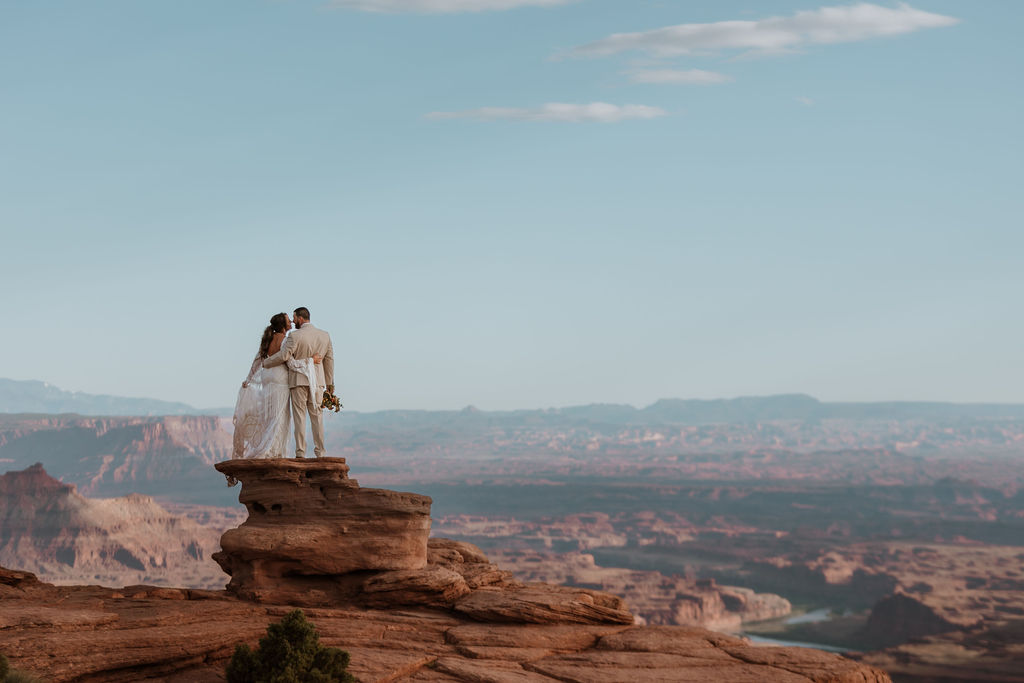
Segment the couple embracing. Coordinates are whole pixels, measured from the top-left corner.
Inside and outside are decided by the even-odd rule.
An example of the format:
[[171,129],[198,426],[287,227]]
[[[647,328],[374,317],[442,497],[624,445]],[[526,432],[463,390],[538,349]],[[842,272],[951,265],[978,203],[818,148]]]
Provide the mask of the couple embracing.
[[259,352],[239,393],[234,416],[234,439],[233,458],[284,458],[289,422],[294,421],[295,458],[304,458],[306,447],[306,419],[307,413],[312,428],[315,456],[324,457],[324,436],[322,403],[325,390],[334,393],[334,360],[332,343],[328,332],[313,327],[307,307],[294,309],[293,318],[282,312],[272,316],[261,340]]

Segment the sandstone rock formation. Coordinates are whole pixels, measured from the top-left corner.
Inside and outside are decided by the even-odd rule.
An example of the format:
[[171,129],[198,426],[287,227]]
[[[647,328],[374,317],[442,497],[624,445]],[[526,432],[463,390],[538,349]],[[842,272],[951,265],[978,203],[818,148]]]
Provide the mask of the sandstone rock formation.
[[112,499],[88,499],[78,494],[75,486],[62,483],[51,477],[37,464],[25,470],[0,475],[0,563],[36,572],[50,581],[61,583],[100,583],[114,586],[129,583],[144,583],[220,589],[225,584],[223,575],[209,558],[218,546],[218,532],[169,513],[147,496],[135,495]]
[[[697,628],[577,624],[481,624],[455,611],[424,608],[378,610],[334,607],[306,609],[326,645],[343,648],[352,654],[350,670],[364,683],[480,681],[549,683],[575,681],[590,683],[632,681],[699,681],[823,683],[891,683],[882,671],[830,654],[809,649],[756,647],[742,640]],[[134,586],[118,590],[93,586],[59,587],[39,582],[31,574],[0,569],[0,651],[10,658],[12,665],[56,683],[92,681],[115,683],[144,680],[171,683],[211,683],[223,680],[224,666],[237,642],[257,643],[267,625],[293,609],[289,606],[259,604],[219,592]]]
[[94,586],[60,587],[40,582],[30,573],[0,569],[0,650],[17,667],[56,682],[145,680],[197,683],[222,681],[225,663],[237,642],[255,643],[269,622],[292,610],[292,605],[322,605],[306,609],[326,645],[346,648],[352,655],[350,670],[362,681],[616,682],[621,681],[779,681],[831,683],[891,683],[885,673],[831,654],[798,648],[760,648],[742,640],[691,627],[636,627],[618,597],[588,589],[521,583],[489,562],[477,546],[457,541],[429,538],[429,497],[359,488],[340,459],[313,461],[256,461],[219,463],[217,469],[244,482],[240,497],[250,516],[239,528],[226,531],[218,562],[233,575],[227,591],[188,590],[136,585],[117,590]]
[[366,607],[426,606],[448,608],[485,622],[633,624],[633,617],[619,597],[590,589],[522,583],[489,562],[476,546],[445,539],[429,539],[431,498],[411,493],[362,488],[348,476],[348,467],[340,457],[301,460],[235,460],[218,463],[215,467],[232,481],[242,481],[239,499],[250,515],[242,525],[225,533],[221,540],[222,550],[213,557],[232,578],[226,590],[239,597],[263,603],[317,606],[356,605]]
[[[414,494],[362,488],[347,476],[348,468],[343,459],[328,458],[304,460],[233,460],[216,464],[218,470],[243,483],[239,499],[250,515],[240,527],[227,531],[221,539],[222,551],[213,556],[232,577],[229,590],[249,599],[301,604],[329,604],[350,595],[356,586],[353,581],[341,581],[334,585],[323,577],[340,577],[365,570],[415,570],[427,566],[427,540],[430,528],[430,498]],[[272,599],[268,591],[278,592]]]

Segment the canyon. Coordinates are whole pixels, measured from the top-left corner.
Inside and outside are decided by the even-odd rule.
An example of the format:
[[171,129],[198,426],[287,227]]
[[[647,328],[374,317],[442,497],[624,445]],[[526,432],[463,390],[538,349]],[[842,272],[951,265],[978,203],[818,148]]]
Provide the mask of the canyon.
[[[640,410],[625,406],[491,413],[483,411],[344,413],[327,417],[329,451],[355,465],[363,486],[401,488],[432,498],[432,533],[479,547],[495,565],[520,582],[544,582],[619,595],[641,623],[682,628],[696,624],[772,638],[833,646],[892,673],[896,680],[1024,681],[1020,631],[1024,616],[1024,418],[1019,407],[934,404],[823,404],[800,397],[738,402],[665,402]],[[212,465],[230,456],[230,424],[218,417],[88,417],[65,415],[0,415],[0,461],[14,471],[41,461],[48,472],[89,495],[126,496],[140,489],[168,513],[219,533],[239,523],[234,491],[210,475]],[[36,565],[41,579],[61,583],[71,579]],[[804,612],[826,617],[802,620]]]
[[[239,498],[247,510],[246,520],[223,534],[216,560],[232,578],[225,591],[131,585],[118,589],[95,586],[54,586],[27,572],[0,568],[0,648],[16,667],[54,681],[218,681],[235,643],[254,642],[269,621],[286,613],[297,603],[305,605],[325,644],[343,647],[352,654],[351,669],[361,681],[618,681],[635,678],[653,681],[814,681],[822,683],[889,683],[889,677],[878,669],[828,653],[801,648],[758,647],[744,640],[693,627],[638,626],[619,597],[587,588],[521,582],[491,563],[480,549],[468,543],[430,536],[430,498],[421,495],[382,489],[365,489],[349,477],[344,459],[228,461],[216,465],[230,483],[242,482]],[[21,475],[42,479],[41,467]]]
[[40,574],[57,583],[73,583],[181,585],[199,588],[221,588],[224,577],[210,561],[211,554],[219,549],[219,532],[215,529],[167,511],[147,496],[136,494],[110,499],[89,499],[79,494],[73,484],[64,484],[49,476],[40,464],[0,476],[0,565],[28,570]]

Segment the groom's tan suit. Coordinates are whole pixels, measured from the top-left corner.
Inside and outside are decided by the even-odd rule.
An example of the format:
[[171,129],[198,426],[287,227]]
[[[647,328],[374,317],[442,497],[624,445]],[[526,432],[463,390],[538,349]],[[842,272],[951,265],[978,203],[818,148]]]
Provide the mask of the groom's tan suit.
[[[291,359],[304,360],[320,354],[323,358],[321,364],[314,365],[320,387],[334,385],[334,360],[332,343],[328,332],[315,328],[311,323],[307,322],[287,336],[280,351],[266,359],[263,363],[264,367],[271,367],[285,363]],[[324,434],[321,406],[311,394],[308,379],[305,374],[289,369],[290,394],[297,458],[304,457],[306,447],[305,428],[306,416],[308,412],[313,435],[315,456],[320,457],[324,455]]]

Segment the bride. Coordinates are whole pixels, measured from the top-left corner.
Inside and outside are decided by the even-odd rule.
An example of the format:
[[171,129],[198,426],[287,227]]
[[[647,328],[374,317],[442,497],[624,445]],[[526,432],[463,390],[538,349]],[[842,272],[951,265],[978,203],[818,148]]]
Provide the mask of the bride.
[[[234,415],[233,458],[283,458],[290,424],[289,397],[289,367],[293,371],[303,372],[307,369],[295,361],[269,368],[262,368],[263,360],[279,351],[284,341],[287,331],[293,328],[291,319],[284,312],[271,316],[270,323],[264,330],[258,353],[239,392]],[[322,358],[314,355],[313,362],[319,364]]]

